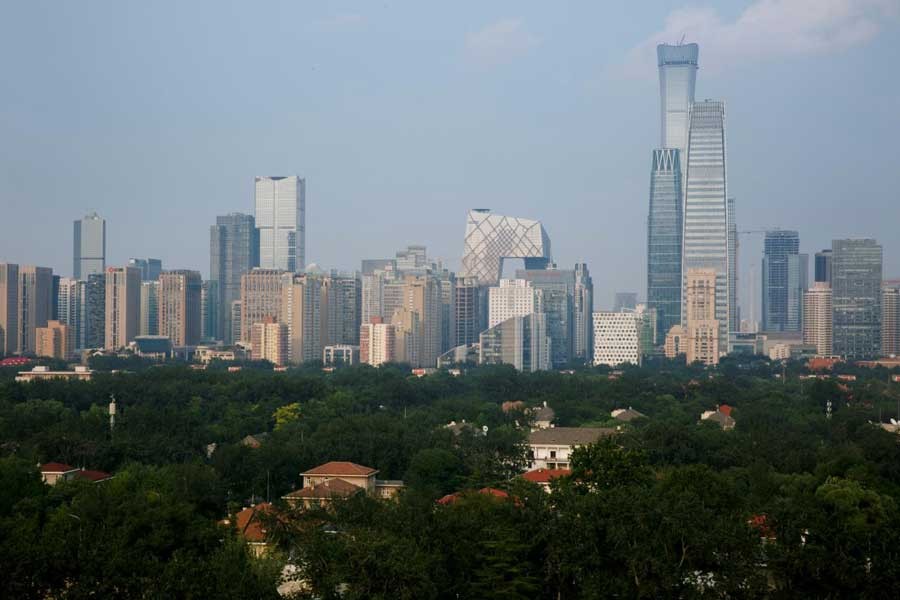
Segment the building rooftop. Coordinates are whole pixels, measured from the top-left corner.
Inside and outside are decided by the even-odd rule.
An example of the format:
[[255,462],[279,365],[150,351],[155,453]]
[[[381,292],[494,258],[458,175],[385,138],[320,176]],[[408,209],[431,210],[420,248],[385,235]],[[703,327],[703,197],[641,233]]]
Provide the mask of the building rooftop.
[[78,470],[77,468],[67,464],[58,462],[51,462],[40,465],[40,469],[41,473],[66,473]]
[[235,523],[238,533],[246,540],[250,542],[266,542],[267,532],[264,525],[258,517],[262,514],[272,514],[275,508],[269,503],[261,503],[253,507],[246,508],[239,512],[235,516]]
[[347,476],[364,477],[375,474],[379,471],[373,468],[346,461],[332,461],[313,468],[300,474],[304,476],[332,476],[336,477]]
[[112,474],[103,471],[82,469],[76,473],[75,478],[78,479],[82,479],[96,483],[113,478]]
[[646,418],[646,415],[630,407],[626,409],[616,409],[611,412],[612,417],[620,421],[628,422],[640,418]]
[[609,428],[587,428],[565,427],[554,427],[556,428],[541,429],[534,431],[529,434],[529,445],[558,445],[562,446],[583,445],[593,443],[602,438],[611,436],[616,433],[615,429]]
[[543,484],[549,483],[553,479],[569,476],[571,473],[571,469],[550,469],[540,468],[525,473],[521,476],[526,480],[534,483]]
[[311,500],[328,499],[339,497],[348,497],[363,491],[363,488],[352,484],[338,478],[334,478],[311,487],[306,487],[287,494],[283,498],[290,500],[295,499],[307,499]]

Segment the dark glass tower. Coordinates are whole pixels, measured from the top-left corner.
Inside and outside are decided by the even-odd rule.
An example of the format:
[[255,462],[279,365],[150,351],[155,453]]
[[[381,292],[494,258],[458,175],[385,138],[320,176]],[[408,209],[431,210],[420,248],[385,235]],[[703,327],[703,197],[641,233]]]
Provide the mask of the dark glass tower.
[[657,149],[653,151],[648,222],[647,302],[650,308],[655,308],[657,316],[657,338],[654,343],[659,344],[671,327],[681,322],[682,251],[683,213],[680,153],[679,149]]
[[233,331],[231,311],[222,307],[230,307],[233,302],[240,299],[241,275],[259,265],[259,231],[256,227],[254,217],[246,214],[234,213],[217,217],[217,223],[210,229],[210,280],[217,283],[219,324],[216,328],[216,338],[229,343],[234,342],[231,333]]
[[825,249],[815,254],[815,282],[827,282],[830,286],[832,279],[832,274],[831,270],[832,264],[832,251],[829,249]]
[[807,287],[807,276],[808,264],[807,255],[799,254],[799,232],[789,230],[775,230],[766,232],[762,265],[762,326],[764,331],[800,331],[802,327],[802,314],[803,292]]
[[864,358],[879,357],[881,350],[881,297],[883,249],[874,239],[842,239],[833,241],[832,246],[833,333],[833,348],[835,353],[849,358]]

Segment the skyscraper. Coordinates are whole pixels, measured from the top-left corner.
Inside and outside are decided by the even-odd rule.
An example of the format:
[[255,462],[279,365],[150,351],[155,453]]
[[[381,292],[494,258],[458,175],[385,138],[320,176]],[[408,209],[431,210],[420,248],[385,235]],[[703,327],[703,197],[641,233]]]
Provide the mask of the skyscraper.
[[881,353],[886,356],[893,356],[900,355],[900,286],[886,282],[882,289],[882,314],[881,325],[882,329],[881,344]]
[[546,315],[546,331],[550,338],[551,363],[554,368],[559,368],[569,363],[573,356],[573,302],[575,282],[574,271],[549,268],[532,270],[528,269],[516,271],[516,278],[530,281],[532,286],[543,291],[543,308]]
[[230,307],[233,302],[240,299],[241,283],[241,276],[255,267],[259,266],[259,233],[253,216],[239,213],[232,213],[227,215],[217,217],[216,222],[210,229],[210,280],[218,282],[217,289],[217,299],[220,317],[216,322],[216,332],[213,337],[223,340],[227,345],[235,342],[230,333],[233,328]]
[[729,197],[726,202],[727,214],[727,242],[728,264],[728,296],[729,300],[728,311],[728,331],[740,331],[741,316],[737,293],[738,285],[738,263],[739,241],[736,222],[735,197]]
[[287,364],[289,357],[288,349],[289,345],[288,336],[288,328],[284,323],[280,323],[274,317],[265,317],[262,321],[254,323],[251,328],[251,359],[256,360],[268,360],[278,367]]
[[73,333],[69,326],[57,320],[49,320],[45,326],[36,328],[35,354],[38,356],[55,358],[63,360],[68,360],[74,356],[75,344]]
[[790,230],[775,230],[766,232],[762,265],[762,321],[763,331],[802,331],[803,293],[807,288],[808,264],[807,255],[799,253],[799,232]]
[[[694,101],[695,84],[698,67],[699,48],[696,43],[675,45],[661,44],[657,46],[660,88],[661,140],[661,149],[677,149],[683,157],[687,147],[690,113],[691,106]],[[682,169],[687,165],[681,165]]]
[[[656,310],[658,321],[657,330],[663,336],[672,326],[681,322],[682,254],[683,214],[681,169],[681,151],[675,147],[653,150],[651,177],[647,243],[648,247],[647,286],[647,304]],[[654,340],[658,344],[662,340]]]
[[88,349],[96,349],[103,348],[105,344],[106,316],[106,273],[89,275],[85,283],[83,303],[83,317],[82,322],[84,343],[83,348]]
[[374,366],[396,361],[396,340],[395,327],[389,323],[385,323],[382,317],[376,316],[368,323],[363,324],[360,329],[360,362]]
[[832,324],[833,314],[832,291],[828,282],[817,280],[804,296],[803,343],[815,346],[817,355],[824,356],[830,356],[833,352],[833,328]]
[[223,321],[221,314],[222,306],[219,295],[218,282],[214,280],[204,280],[201,287],[201,340],[207,342],[221,340],[220,333],[220,325]]
[[593,351],[593,283],[586,263],[576,263],[574,272],[575,276],[575,284],[573,302],[573,344],[574,358],[587,363],[591,362]]
[[202,279],[199,272],[188,270],[174,270],[162,273],[159,278],[158,307],[159,316],[158,321],[160,335],[169,337],[173,347],[193,346],[199,344],[201,331],[201,293]]
[[714,365],[718,363],[720,351],[720,333],[721,325],[717,317],[718,270],[712,269],[689,269],[686,274],[685,306],[684,319],[686,323],[687,342],[686,346],[687,363],[700,362],[707,365]]
[[160,259],[150,258],[145,259],[137,258],[130,258],[127,265],[139,269],[142,282],[143,281],[157,281],[162,271],[162,262]]
[[525,316],[530,314],[543,312],[543,291],[532,286],[530,281],[522,279],[502,279],[497,286],[489,288],[489,313],[488,326],[492,327],[514,316]]
[[69,327],[69,334],[73,343],[73,348],[80,349],[84,348],[84,333],[83,322],[84,310],[83,305],[86,282],[73,278],[60,278],[57,303],[58,309],[57,320]]
[[407,275],[404,282],[403,297],[403,307],[417,313],[421,337],[418,347],[418,366],[427,367],[435,367],[441,353],[441,340],[443,308],[441,284],[439,280],[430,274],[417,276]]
[[830,286],[832,279],[832,249],[823,249],[823,250],[815,254],[815,267],[814,282],[827,282]]
[[479,364],[510,364],[520,371],[527,372],[546,370],[551,367],[550,352],[552,341],[547,334],[546,315],[542,313],[535,313],[525,316],[512,317],[480,333]]
[[140,316],[139,335],[144,336],[152,336],[159,335],[159,288],[160,284],[158,280],[156,281],[144,281],[141,283],[140,302]]
[[18,308],[18,342],[17,351],[21,354],[32,353],[36,352],[36,328],[45,327],[51,315],[53,302],[52,298],[53,286],[52,269],[44,267],[22,266],[19,269],[18,294],[17,302]]
[[104,274],[106,251],[106,221],[95,212],[74,221],[73,246],[73,271],[75,279],[86,280],[90,274]]
[[0,262],[0,355],[9,355],[16,352],[18,343],[18,265]]
[[[735,253],[729,251],[729,226],[726,173],[725,105],[720,101],[707,100],[693,103],[690,113],[687,154],[682,276],[687,287],[687,272],[692,269],[713,269],[716,275],[715,300],[715,319],[719,326],[718,347],[722,349],[727,347],[729,322],[732,317],[731,279],[733,275],[730,268]],[[686,305],[686,293],[682,292],[682,303]],[[682,322],[686,321],[683,308]]]
[[503,262],[505,258],[524,258],[526,269],[545,269],[551,260],[549,237],[539,221],[493,214],[487,209],[473,209],[468,212],[463,256],[460,277],[475,277],[480,285],[488,286],[497,284],[502,274]]
[[295,176],[286,177],[255,177],[255,224],[259,232],[259,265],[265,269],[275,269],[293,272],[301,270],[305,265],[305,179]]
[[881,331],[882,247],[873,239],[833,239],[832,248],[833,333],[834,353],[850,358],[871,358],[880,356]]
[[127,346],[138,335],[140,320],[140,270],[133,267],[111,267],[106,269],[105,288],[105,340],[104,347],[109,350],[118,350]]
[[288,273],[283,275],[282,287],[281,313],[279,320],[288,328],[288,358],[291,363],[299,364],[313,360],[320,360],[322,355],[321,299],[323,278],[317,274],[294,274]]
[[272,317],[279,321],[282,316],[282,287],[284,271],[278,270],[256,268],[242,275],[241,280],[240,311],[240,340],[244,342],[250,342],[250,329],[254,322],[262,322],[265,317]]
[[[454,291],[455,333],[455,343],[459,346],[478,344],[480,332],[486,328],[487,318],[487,288],[479,285],[477,278],[457,278]],[[483,302],[485,309],[480,309]]]

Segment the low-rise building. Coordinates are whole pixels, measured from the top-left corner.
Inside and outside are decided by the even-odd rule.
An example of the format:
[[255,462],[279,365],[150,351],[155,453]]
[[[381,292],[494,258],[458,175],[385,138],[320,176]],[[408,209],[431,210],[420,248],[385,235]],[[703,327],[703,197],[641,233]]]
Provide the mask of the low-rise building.
[[646,415],[630,407],[626,409],[616,409],[610,412],[611,417],[619,421],[626,422],[630,422],[636,419],[646,418]]
[[359,346],[345,345],[329,345],[324,347],[322,360],[324,365],[355,365],[359,363]]
[[615,434],[615,429],[607,428],[552,427],[544,429],[538,429],[531,432],[528,439],[529,451],[529,469],[565,469],[570,468],[570,456],[575,448],[593,443]]
[[224,524],[229,525],[233,524],[236,529],[237,535],[246,542],[253,556],[262,557],[269,551],[273,544],[268,540],[268,526],[265,520],[275,515],[273,504],[264,502],[253,506],[245,508],[234,515],[232,519],[227,519]]
[[20,371],[15,379],[18,382],[28,382],[40,379],[73,379],[86,381],[91,379],[93,372],[87,366],[76,366],[73,371],[52,371],[46,366],[36,366],[30,371]]
[[571,470],[567,468],[560,468],[552,469],[540,468],[523,473],[522,478],[538,485],[548,492],[550,491],[550,482],[554,479],[570,476]]
[[544,401],[541,406],[530,411],[535,429],[546,429],[552,427],[555,419],[555,411]]
[[49,485],[54,485],[60,481],[68,481],[74,479],[80,470],[77,468],[64,463],[54,462],[40,464],[41,475],[44,482]]
[[701,421],[706,421],[718,424],[723,430],[728,431],[734,429],[736,423],[735,419],[731,416],[731,407],[723,404],[717,407],[716,410],[704,411],[700,416]]
[[301,506],[305,508],[317,505],[327,505],[335,498],[344,498],[359,493],[366,493],[377,498],[388,499],[393,498],[404,486],[403,482],[398,480],[380,480],[376,478],[379,470],[347,461],[332,461],[309,470],[301,474],[303,478],[303,487],[282,497],[292,506]]

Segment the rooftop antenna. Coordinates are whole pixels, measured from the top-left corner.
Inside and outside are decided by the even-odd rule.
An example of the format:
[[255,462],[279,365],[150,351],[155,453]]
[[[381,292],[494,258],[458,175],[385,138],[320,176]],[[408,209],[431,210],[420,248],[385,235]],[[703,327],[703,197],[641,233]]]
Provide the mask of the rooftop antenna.
[[679,46],[682,45],[683,45],[685,38],[686,34],[683,34],[678,44]]

